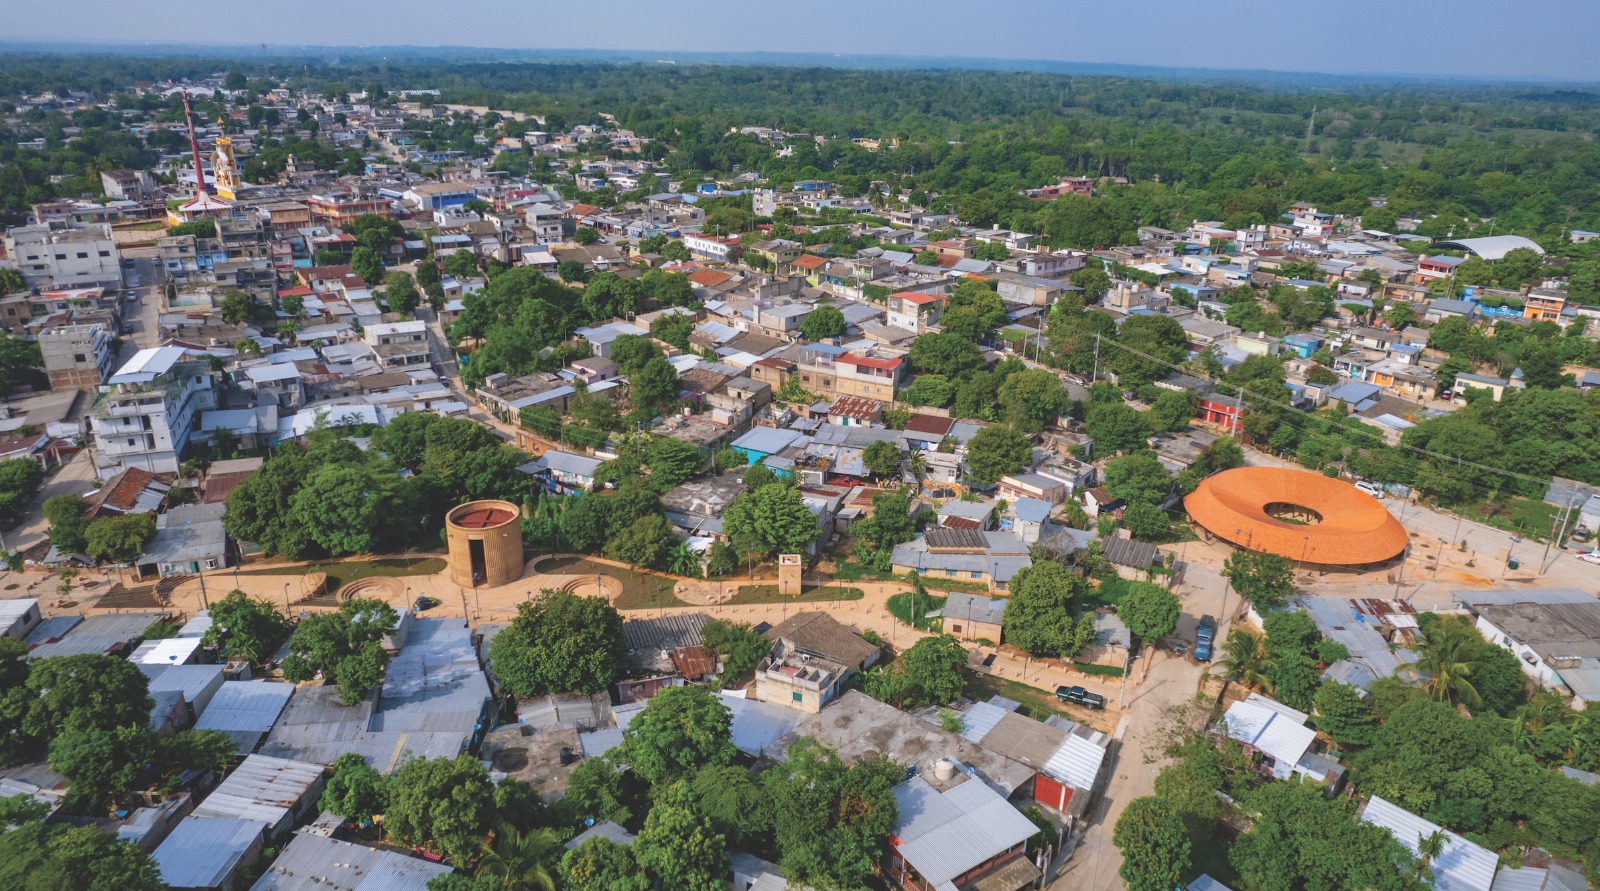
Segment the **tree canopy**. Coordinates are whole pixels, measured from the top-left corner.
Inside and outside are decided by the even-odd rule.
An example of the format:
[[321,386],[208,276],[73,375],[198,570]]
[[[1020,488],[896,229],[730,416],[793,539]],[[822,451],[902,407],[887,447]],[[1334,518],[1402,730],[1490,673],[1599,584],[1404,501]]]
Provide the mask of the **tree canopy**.
[[606,689],[616,678],[626,650],[620,614],[601,597],[582,597],[562,590],[544,589],[536,599],[520,603],[512,624],[495,637],[490,649],[490,660],[503,688],[514,695],[527,697],[557,692],[591,693]]

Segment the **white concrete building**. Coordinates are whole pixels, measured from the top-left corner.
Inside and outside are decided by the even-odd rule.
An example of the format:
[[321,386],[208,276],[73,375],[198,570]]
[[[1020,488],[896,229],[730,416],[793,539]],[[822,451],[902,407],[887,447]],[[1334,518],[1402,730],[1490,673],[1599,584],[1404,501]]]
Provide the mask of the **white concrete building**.
[[122,287],[122,278],[111,227],[105,223],[74,226],[64,223],[14,227],[6,230],[3,241],[7,256],[12,258],[29,287],[62,288],[95,286]]
[[184,360],[184,350],[178,346],[143,349],[109,379],[89,411],[94,444],[96,468],[99,478],[108,479],[124,466],[135,466],[154,473],[178,471],[201,413],[216,407],[215,382],[206,363]]
[[78,389],[92,392],[111,376],[116,356],[112,347],[113,333],[108,322],[97,320],[70,323],[42,328],[37,335],[45,370],[52,390]]

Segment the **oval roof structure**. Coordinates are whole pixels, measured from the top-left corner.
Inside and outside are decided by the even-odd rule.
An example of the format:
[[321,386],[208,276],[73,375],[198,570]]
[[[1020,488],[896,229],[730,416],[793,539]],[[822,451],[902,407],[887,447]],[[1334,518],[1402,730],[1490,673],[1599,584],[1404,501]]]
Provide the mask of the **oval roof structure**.
[[[1183,502],[1192,520],[1217,537],[1249,549],[1276,554],[1293,560],[1332,565],[1362,565],[1383,562],[1401,553],[1408,544],[1407,532],[1379,501],[1345,482],[1305,471],[1284,468],[1244,467],[1218,473],[1203,481]],[[1308,509],[1322,518],[1318,523],[1307,525],[1279,520],[1267,512],[1272,505],[1292,505]]]
[[1492,236],[1451,240],[1432,243],[1429,247],[1463,250],[1486,260],[1494,261],[1502,258],[1513,249],[1529,249],[1540,255],[1545,255],[1544,249],[1535,242],[1525,237],[1516,235],[1497,235]]

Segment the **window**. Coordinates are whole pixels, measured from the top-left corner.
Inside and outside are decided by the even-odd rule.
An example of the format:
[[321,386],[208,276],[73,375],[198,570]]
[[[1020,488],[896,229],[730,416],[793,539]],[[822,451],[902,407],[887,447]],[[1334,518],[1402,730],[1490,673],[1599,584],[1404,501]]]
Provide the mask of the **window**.
[[135,439],[129,438],[126,443],[130,447],[135,444]]
[[803,702],[803,694],[800,692],[794,692],[791,694],[793,702]]
[[86,361],[86,355],[80,353],[74,355],[74,361],[78,363],[82,363]]
[[952,633],[959,634],[962,632],[962,626],[958,624],[952,626]]
[[100,257],[110,257],[110,251],[102,250],[98,252]]
[[87,259],[89,255],[87,252],[77,252],[77,259]]
[[971,578],[976,579],[980,579],[983,577],[983,573],[980,571],[971,571]]

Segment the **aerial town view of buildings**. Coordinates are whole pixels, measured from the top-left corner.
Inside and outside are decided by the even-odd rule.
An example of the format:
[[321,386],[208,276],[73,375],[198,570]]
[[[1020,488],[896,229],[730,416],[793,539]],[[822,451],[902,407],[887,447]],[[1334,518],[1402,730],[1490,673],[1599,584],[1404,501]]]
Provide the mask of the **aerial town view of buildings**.
[[414,891],[723,889],[1581,891],[1600,870],[1600,500],[1600,89],[1531,83],[1320,80],[927,66],[659,58],[308,56],[260,50],[6,51],[0,71],[0,888]]

